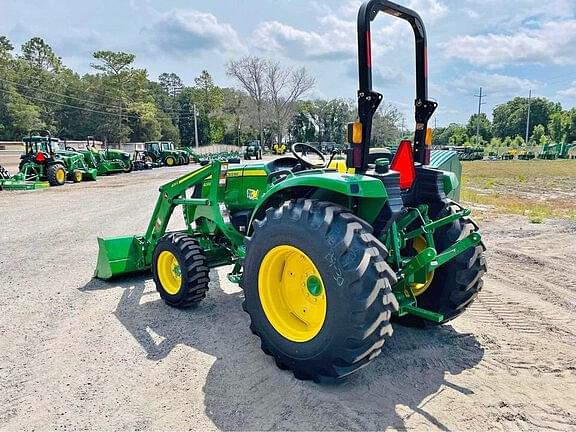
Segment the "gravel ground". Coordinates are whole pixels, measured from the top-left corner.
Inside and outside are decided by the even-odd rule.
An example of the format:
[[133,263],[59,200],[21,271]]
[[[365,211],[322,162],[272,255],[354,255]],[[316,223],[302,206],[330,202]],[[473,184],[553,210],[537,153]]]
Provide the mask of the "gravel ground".
[[482,226],[488,248],[489,272],[480,300],[452,324],[424,331],[397,327],[379,359],[340,385],[326,386],[297,381],[290,373],[277,369],[272,360],[261,352],[257,338],[248,330],[248,317],[241,309],[241,291],[226,280],[227,267],[213,272],[208,298],[197,308],[187,311],[173,310],[160,301],[149,276],[130,277],[108,283],[91,279],[97,256],[96,237],[138,233],[145,229],[160,185],[190,167],[178,167],[104,178],[92,182],[33,192],[0,192],[2,215],[0,235],[0,355],[0,430],[88,429],[93,430],[333,429],[500,430],[576,430],[576,265],[576,225],[556,220],[533,226],[520,217],[495,218]]

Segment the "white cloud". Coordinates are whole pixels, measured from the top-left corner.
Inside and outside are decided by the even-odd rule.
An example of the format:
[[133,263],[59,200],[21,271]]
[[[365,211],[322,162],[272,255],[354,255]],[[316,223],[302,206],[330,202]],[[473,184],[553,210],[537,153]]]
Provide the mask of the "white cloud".
[[236,31],[230,24],[220,23],[214,15],[193,10],[174,10],[162,15],[160,19],[149,28],[145,28],[142,32],[151,34],[153,44],[163,52],[174,54],[190,54],[202,51],[215,51],[221,53],[232,53],[236,54],[246,52],[246,48],[241,41]]
[[313,31],[305,31],[277,21],[264,22],[256,31],[253,38],[255,46],[261,50],[280,52],[289,57],[302,59],[319,60],[342,60],[347,59],[355,55],[356,47],[356,40],[350,36],[349,29],[346,23],[331,14],[320,21],[331,29],[324,33]]
[[561,97],[565,97],[576,98],[576,81],[572,81],[571,87],[561,90],[557,92],[557,95]]
[[412,0],[408,3],[408,7],[414,10],[420,14],[423,18],[425,22],[432,21],[442,18],[447,15],[448,11],[447,6],[440,1],[436,0]]
[[531,89],[536,89],[540,87],[540,83],[530,80],[514,76],[493,73],[479,72],[468,72],[458,79],[454,81],[453,85],[462,92],[471,94],[478,91],[479,87],[483,87],[483,92],[490,95],[513,96],[526,93]]
[[492,33],[474,36],[457,36],[442,45],[448,57],[462,59],[473,64],[496,68],[509,64],[520,64],[531,63],[544,64],[548,63],[559,64],[576,64],[576,20],[566,20],[557,22],[548,22],[535,29],[520,30],[513,34],[496,34]]
[[[316,8],[323,8],[325,14],[317,20],[320,31],[316,30],[307,31],[278,21],[270,21],[262,23],[254,33],[253,44],[257,49],[267,51],[280,53],[290,58],[302,60],[311,60],[340,61],[357,57],[356,25],[356,16],[362,0],[349,0],[334,10],[325,4],[321,5],[314,3]],[[385,23],[377,22],[372,25],[372,47],[374,57],[412,42],[410,38],[411,32],[409,24],[400,19],[394,19]],[[422,12],[425,19],[432,20],[444,17],[448,10],[446,6],[438,0],[411,0],[408,6]]]

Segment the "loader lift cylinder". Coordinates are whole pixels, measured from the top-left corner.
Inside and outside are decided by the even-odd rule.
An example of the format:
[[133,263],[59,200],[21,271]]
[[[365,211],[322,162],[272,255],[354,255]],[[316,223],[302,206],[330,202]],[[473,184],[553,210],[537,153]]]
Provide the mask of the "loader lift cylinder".
[[368,167],[368,159],[371,137],[372,119],[382,99],[382,95],[374,91],[372,87],[372,57],[370,25],[380,11],[405,20],[410,23],[414,33],[415,41],[416,87],[415,112],[416,129],[414,135],[414,162],[428,165],[430,156],[430,149],[426,142],[427,123],[437,106],[435,102],[428,100],[427,66],[427,41],[425,28],[422,20],[418,14],[414,11],[386,0],[370,0],[361,6],[358,15],[357,27],[358,39],[358,67],[359,71],[358,114],[362,131],[362,144],[351,143],[351,147],[348,152],[348,166],[356,168],[357,172],[365,172]]

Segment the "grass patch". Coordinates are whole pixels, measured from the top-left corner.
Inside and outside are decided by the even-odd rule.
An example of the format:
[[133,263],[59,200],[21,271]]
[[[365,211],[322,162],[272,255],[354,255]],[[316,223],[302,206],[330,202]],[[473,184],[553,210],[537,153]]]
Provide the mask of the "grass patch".
[[490,212],[527,216],[531,223],[541,223],[547,218],[562,218],[576,221],[576,161],[569,160],[553,161],[476,161],[463,163],[463,168],[461,200],[488,207]]

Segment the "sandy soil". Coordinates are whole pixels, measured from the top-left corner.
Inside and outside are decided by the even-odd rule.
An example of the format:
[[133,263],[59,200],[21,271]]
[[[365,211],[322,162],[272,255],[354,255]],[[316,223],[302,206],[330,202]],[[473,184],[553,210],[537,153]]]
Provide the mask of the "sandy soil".
[[91,279],[97,252],[96,237],[137,233],[145,229],[159,185],[186,169],[180,167],[100,179],[96,182],[32,192],[1,192],[0,267],[0,430],[53,430],[66,429],[113,430],[309,429],[524,430],[576,430],[576,224],[556,220],[533,226],[520,217],[501,217],[484,222],[483,231],[488,248],[489,273],[480,298],[467,313],[449,325],[425,331],[397,327],[376,362],[338,386],[323,386],[295,380],[291,374],[277,369],[272,360],[261,352],[257,338],[249,332],[247,315],[240,309],[242,293],[225,279],[226,267],[212,272],[211,290],[206,300],[194,310],[177,311],[161,303],[149,276],[131,277],[108,283]]

